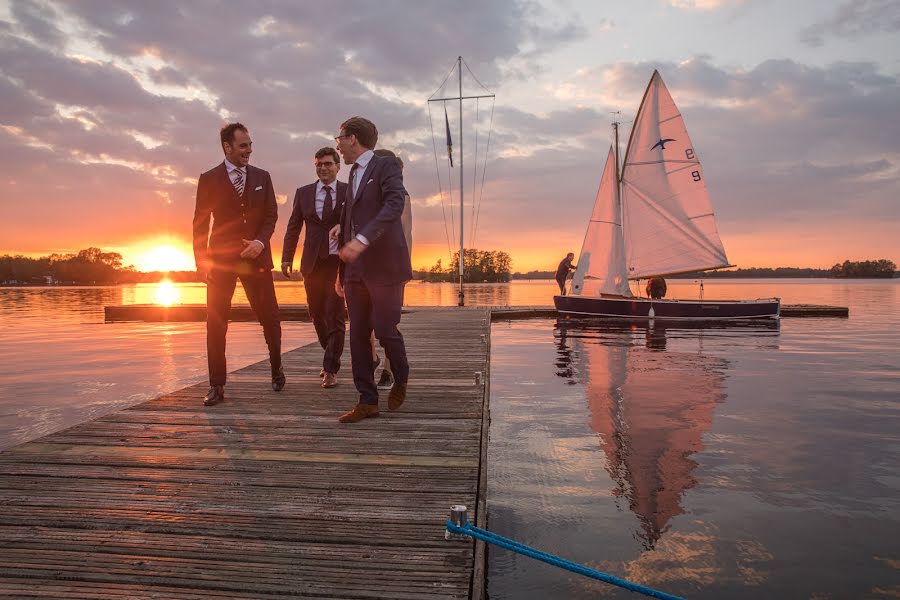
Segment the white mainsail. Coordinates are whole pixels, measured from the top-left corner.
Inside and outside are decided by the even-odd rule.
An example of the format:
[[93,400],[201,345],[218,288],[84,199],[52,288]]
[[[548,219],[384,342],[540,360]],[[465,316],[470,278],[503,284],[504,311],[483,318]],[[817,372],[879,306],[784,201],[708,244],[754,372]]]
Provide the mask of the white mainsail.
[[622,190],[624,213],[624,235],[629,279],[633,279],[703,270],[730,266],[718,232],[702,169],[681,115],[658,72],[654,71],[635,120],[629,141],[622,170]]
[[631,296],[626,268],[620,205],[618,201],[616,190],[617,184],[616,161],[613,149],[610,148],[597,196],[573,279],[572,293],[576,295],[597,296],[604,294]]

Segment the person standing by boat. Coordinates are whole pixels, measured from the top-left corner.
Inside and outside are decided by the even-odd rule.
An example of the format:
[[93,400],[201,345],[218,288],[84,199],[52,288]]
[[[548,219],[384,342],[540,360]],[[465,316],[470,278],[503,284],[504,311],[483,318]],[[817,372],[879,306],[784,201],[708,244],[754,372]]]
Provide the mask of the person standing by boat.
[[566,296],[566,286],[565,288],[566,281],[570,272],[575,270],[576,266],[571,263],[575,257],[575,254],[570,252],[566,256],[559,264],[555,277],[560,289],[560,295]]
[[321,386],[327,388],[335,387],[345,340],[345,311],[343,299],[337,295],[334,285],[340,263],[338,255],[338,241],[329,239],[329,230],[338,224],[348,186],[335,179],[340,168],[340,157],[333,147],[325,147],[315,152],[314,161],[318,181],[298,188],[295,194],[292,213],[285,233],[281,262],[281,270],[286,277],[290,278],[294,257],[300,234],[305,224],[306,232],[300,264],[300,270],[307,296],[308,307],[320,344],[324,351],[323,363],[320,375],[323,379]]
[[232,299],[237,279],[240,279],[252,308],[262,326],[269,353],[273,391],[281,391],[285,385],[285,375],[282,367],[280,318],[272,274],[274,266],[270,244],[278,213],[273,185],[269,172],[249,165],[252,143],[248,130],[242,123],[227,124],[220,132],[220,141],[225,161],[199,176],[193,223],[193,249],[198,272],[207,285],[207,347],[210,388],[204,400],[204,405],[211,406],[223,402],[226,379],[226,336]]

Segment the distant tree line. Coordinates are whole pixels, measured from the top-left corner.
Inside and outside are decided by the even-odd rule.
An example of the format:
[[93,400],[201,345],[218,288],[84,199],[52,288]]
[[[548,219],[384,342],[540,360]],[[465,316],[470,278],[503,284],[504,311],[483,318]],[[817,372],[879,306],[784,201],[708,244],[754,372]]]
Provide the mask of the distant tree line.
[[842,264],[835,264],[830,271],[832,277],[841,278],[891,278],[895,277],[896,267],[895,263],[886,259],[880,259],[873,261],[851,261],[847,260]]
[[52,284],[73,285],[111,285],[123,283],[140,283],[160,281],[164,277],[175,282],[196,281],[195,271],[162,273],[156,272],[138,272],[131,266],[123,267],[121,254],[114,252],[105,252],[100,248],[91,247],[72,254],[54,254],[38,258],[32,258],[19,255],[8,255],[0,256],[0,284],[11,285],[48,285]]
[[845,260],[843,264],[835,264],[831,269],[798,268],[794,267],[762,268],[753,268],[698,272],[672,276],[672,278],[724,278],[891,278],[896,276],[896,264],[889,260],[882,259],[871,261],[853,261]]
[[[501,251],[485,251],[474,249],[465,249],[464,256],[464,283],[505,283],[511,281],[511,259],[508,253]],[[413,274],[418,278],[428,282],[458,281],[459,261],[459,252],[454,252],[449,265],[445,270],[440,259],[429,269],[421,269]]]

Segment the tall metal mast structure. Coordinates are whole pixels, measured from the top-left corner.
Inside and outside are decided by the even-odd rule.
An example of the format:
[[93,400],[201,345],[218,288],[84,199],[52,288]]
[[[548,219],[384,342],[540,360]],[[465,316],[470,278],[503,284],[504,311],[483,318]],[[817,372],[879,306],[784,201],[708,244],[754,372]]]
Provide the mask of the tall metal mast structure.
[[452,100],[459,100],[459,173],[460,185],[459,189],[460,199],[460,233],[459,242],[460,246],[459,253],[459,277],[458,306],[464,306],[464,291],[463,287],[464,271],[464,228],[463,224],[464,214],[464,164],[463,141],[463,100],[486,98],[495,98],[494,94],[463,96],[462,85],[462,70],[463,61],[460,55],[457,60],[458,82],[458,97],[429,98],[428,102],[444,102]]

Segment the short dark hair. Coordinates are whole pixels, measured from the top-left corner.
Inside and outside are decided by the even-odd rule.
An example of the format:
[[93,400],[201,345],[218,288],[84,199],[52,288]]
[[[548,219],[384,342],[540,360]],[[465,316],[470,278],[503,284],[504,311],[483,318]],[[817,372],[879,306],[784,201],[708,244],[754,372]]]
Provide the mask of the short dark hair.
[[570,253],[567,253],[567,257],[570,256],[574,257],[575,255],[576,254],[572,252],[568,252]]
[[246,133],[250,133],[249,132],[246,126],[239,122],[233,122],[235,123],[230,123],[222,127],[220,131],[220,140],[222,144],[227,143],[231,144],[234,140],[235,130],[242,130]]
[[376,126],[370,120],[355,115],[341,124],[341,134],[346,135],[354,135],[362,146],[368,149],[373,149],[377,143],[378,137],[378,132]]
[[401,158],[396,155],[393,151],[386,149],[378,149],[373,151],[374,155],[382,157],[387,156],[395,158],[399,164],[401,171],[404,167],[404,164]]
[[334,160],[336,164],[340,165],[340,157],[337,151],[332,147],[323,147],[316,152],[314,156],[315,159],[320,159],[326,156],[326,155],[330,155]]

